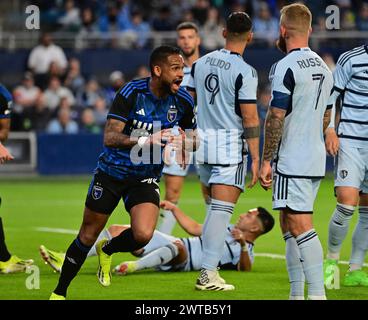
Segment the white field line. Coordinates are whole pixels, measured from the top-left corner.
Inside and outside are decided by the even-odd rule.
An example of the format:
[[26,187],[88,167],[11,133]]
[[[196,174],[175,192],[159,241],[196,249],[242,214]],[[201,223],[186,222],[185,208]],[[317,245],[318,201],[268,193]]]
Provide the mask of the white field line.
[[[70,229],[54,228],[42,227],[38,227],[34,229],[37,231],[54,233],[67,234],[78,234],[77,230]],[[254,255],[257,257],[262,257],[274,259],[285,260],[285,256],[280,254],[264,253],[255,253]],[[348,265],[350,263],[347,261],[339,261],[339,265],[340,264]],[[368,263],[364,263],[363,266],[366,267],[368,266]]]

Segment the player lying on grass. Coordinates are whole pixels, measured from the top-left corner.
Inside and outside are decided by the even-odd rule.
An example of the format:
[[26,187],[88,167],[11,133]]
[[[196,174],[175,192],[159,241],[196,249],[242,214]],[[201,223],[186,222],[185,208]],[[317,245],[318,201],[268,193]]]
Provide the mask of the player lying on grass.
[[[144,269],[151,268],[155,268],[161,271],[186,271],[199,270],[202,262],[202,225],[193,220],[174,204],[168,201],[163,201],[159,204],[162,209],[172,211],[175,217],[182,228],[193,237],[181,238],[174,237],[160,232],[156,230],[150,242],[143,248],[131,253],[140,258],[138,261],[129,261],[123,262],[114,269],[117,274],[125,274]],[[221,269],[236,269],[240,271],[251,271],[251,267],[254,259],[253,249],[255,240],[260,236],[270,231],[274,225],[274,220],[271,214],[262,207],[258,207],[240,215],[236,225],[229,224],[227,228],[227,233],[224,246],[225,250],[220,262]],[[65,254],[52,251],[41,245],[40,252],[43,259],[55,270],[59,272],[63,263]],[[104,238],[111,238],[130,227],[127,225],[112,225],[98,236],[97,242]],[[92,256],[96,255],[96,250],[94,245],[87,256]]]

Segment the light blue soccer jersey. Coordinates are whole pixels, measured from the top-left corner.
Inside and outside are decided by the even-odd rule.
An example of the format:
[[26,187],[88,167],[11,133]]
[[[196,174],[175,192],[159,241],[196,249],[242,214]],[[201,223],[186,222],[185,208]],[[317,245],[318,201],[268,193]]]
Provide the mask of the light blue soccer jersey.
[[200,146],[196,153],[198,163],[218,164],[223,165],[238,164],[243,161],[244,142],[242,136],[244,131],[240,108],[240,104],[251,103],[256,103],[257,88],[258,80],[256,70],[246,63],[240,55],[225,49],[221,49],[212,52],[202,57],[192,66],[191,77],[187,89],[196,91],[197,101],[197,114],[198,134],[200,138]]
[[[334,90],[342,95],[342,105],[340,121],[337,131],[340,141],[342,145],[346,144],[360,148],[368,148],[368,45],[364,45],[353,49],[344,53],[339,57],[334,74]],[[330,101],[331,104],[336,101]]]
[[300,48],[290,51],[288,55],[271,67],[270,76],[272,97],[270,103],[270,107],[276,107],[286,110],[286,114],[282,136],[275,160],[277,172],[285,176],[300,178],[316,178],[324,176],[326,156],[323,134],[323,119],[333,84],[333,79],[331,71],[319,56],[308,48]]

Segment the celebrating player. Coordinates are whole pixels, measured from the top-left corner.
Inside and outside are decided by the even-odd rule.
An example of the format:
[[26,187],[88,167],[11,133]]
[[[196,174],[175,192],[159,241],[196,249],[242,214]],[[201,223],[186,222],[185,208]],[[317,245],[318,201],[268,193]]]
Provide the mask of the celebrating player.
[[[177,26],[176,30],[177,32],[177,45],[182,51],[184,58],[184,77],[181,86],[185,88],[187,85],[189,80],[191,68],[193,64],[199,57],[199,50],[200,40],[198,27],[193,22],[183,22]],[[175,152],[173,152],[170,160],[170,164],[164,166],[163,170],[165,185],[165,199],[176,204],[178,203],[184,182],[184,178],[187,174],[189,169],[189,165],[184,168],[175,162]],[[157,230],[170,235],[176,223],[176,220],[170,210],[163,210],[161,216],[161,223]],[[193,156],[192,152],[190,155],[189,164]]]
[[[188,233],[194,237],[186,238],[177,238],[163,233],[159,231],[155,231],[151,241],[143,248],[132,253],[141,258],[136,261],[128,261],[120,264],[114,269],[117,274],[125,274],[148,268],[155,268],[160,271],[174,270],[177,271],[191,271],[200,269],[202,261],[202,247],[201,243],[202,225],[193,220],[189,217],[174,204],[168,201],[161,201],[160,207],[171,211],[181,227]],[[224,246],[224,252],[218,265],[222,268],[239,270],[240,271],[251,271],[252,265],[254,261],[254,256],[253,249],[255,240],[260,236],[268,232],[273,228],[274,220],[268,211],[261,207],[258,207],[240,215],[238,222],[234,225],[228,224]],[[55,270],[59,273],[66,254],[56,252],[41,245],[40,250],[42,258]],[[98,239],[109,238],[119,234],[130,226],[118,225],[113,225],[99,235]],[[95,245],[88,254],[88,257],[96,255]]]
[[[270,73],[270,80],[272,84],[272,96],[265,123],[265,138],[260,175],[261,185],[266,189],[270,188],[273,182],[273,210],[280,209],[280,223],[286,245],[286,259],[291,287],[290,300],[304,300],[304,281],[308,282],[308,299],[326,300],[323,282],[323,253],[321,244],[312,222],[313,205],[321,180],[325,173],[326,154],[324,145],[323,134],[329,123],[331,111],[326,109],[328,97],[331,91],[333,81],[331,72],[321,58],[307,46],[311,28],[312,17],[308,8],[301,4],[292,4],[281,8],[280,25],[280,35],[277,46],[288,55],[272,66]],[[271,165],[273,159],[273,178]]]
[[[195,129],[193,98],[180,86],[183,79],[184,62],[179,49],[171,46],[162,46],[153,50],[150,59],[151,77],[129,82],[117,93],[108,115],[104,135],[104,149],[99,158],[97,167],[87,195],[82,225],[77,237],[67,250],[58,284],[50,299],[65,299],[68,286],[81,267],[87,255],[110,216],[122,197],[126,209],[130,214],[131,226],[109,241],[103,240],[97,243],[96,248],[99,258],[98,279],[103,286],[109,286],[111,281],[110,267],[112,254],[116,252],[130,252],[142,248],[150,241],[155,228],[159,212],[159,187],[158,182],[163,166],[161,154],[165,143],[173,141],[171,129],[176,123],[183,129]],[[195,150],[196,146],[194,137],[181,144]]]
[[234,285],[226,284],[217,271],[218,264],[223,254],[226,229],[239,196],[244,189],[247,162],[244,152],[243,136],[247,141],[252,160],[252,180],[248,187],[252,187],[257,182],[259,166],[259,122],[256,104],[256,99],[258,79],[256,71],[244,61],[242,56],[245,48],[252,38],[252,23],[248,15],[243,12],[234,12],[228,16],[223,34],[226,40],[225,48],[211,52],[198,60],[192,67],[190,81],[188,88],[197,99],[198,110],[197,119],[201,144],[196,154],[198,163],[201,182],[208,187],[208,193],[212,199],[203,228],[203,259],[200,273],[195,286],[197,290],[234,290]]
[[339,114],[338,136],[337,138],[333,123],[326,133],[326,141],[327,151],[334,156],[338,149],[337,160],[335,167],[335,191],[337,198],[337,204],[329,224],[328,251],[325,263],[325,283],[328,287],[333,281],[339,258],[342,243],[345,238],[349,228],[349,224],[356,207],[359,205],[359,219],[353,235],[351,255],[349,269],[344,278],[343,284],[347,286],[368,286],[368,275],[361,270],[368,246],[368,169],[368,129],[367,125],[368,115],[368,88],[366,84],[368,78],[367,74],[368,58],[368,46],[364,45],[344,53],[339,57],[334,74],[334,87],[328,104],[334,104],[341,97],[341,114]]
[[[4,164],[6,162],[14,159],[14,158],[6,147],[2,144],[7,140],[10,128],[10,114],[11,116],[10,106],[12,102],[12,97],[10,93],[4,86],[0,85],[0,164]],[[33,264],[33,259],[25,260],[21,259],[14,255],[11,255],[8,250],[5,242],[5,238],[3,226],[1,216],[0,218],[0,273],[12,273],[25,271],[26,267]],[[0,199],[0,206],[1,204],[1,197]]]

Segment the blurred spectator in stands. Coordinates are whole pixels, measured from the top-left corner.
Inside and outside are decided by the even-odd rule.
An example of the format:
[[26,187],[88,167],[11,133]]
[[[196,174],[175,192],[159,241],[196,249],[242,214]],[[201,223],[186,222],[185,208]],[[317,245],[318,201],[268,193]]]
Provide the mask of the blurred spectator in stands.
[[77,103],[81,108],[93,107],[97,98],[101,97],[105,98],[105,95],[98,82],[96,78],[90,78],[86,84],[84,89],[82,93],[77,96]]
[[21,113],[27,109],[35,105],[36,101],[41,93],[41,89],[34,85],[34,79],[32,73],[28,71],[24,74],[21,85],[17,86],[13,91],[14,103],[13,108],[16,112]]
[[77,122],[71,119],[71,117],[70,110],[66,109],[60,109],[58,113],[58,115],[57,119],[54,119],[50,121],[47,127],[46,132],[52,134],[77,134],[79,130],[79,128]]
[[152,28],[157,31],[172,31],[175,29],[173,24],[171,20],[171,11],[169,6],[164,6],[159,9],[158,17],[157,15],[152,21]]
[[70,118],[75,121],[78,122],[80,115],[82,112],[82,108],[72,105],[67,97],[62,97],[58,106],[56,110],[54,110],[53,114],[53,118],[57,117],[58,112],[62,109],[66,109],[69,110],[70,114]]
[[81,27],[76,37],[76,48],[80,49],[88,47],[98,47],[99,43],[96,39],[98,39],[99,34],[98,33],[98,26],[95,20],[94,13],[90,7],[86,7],[82,9],[81,16]]
[[89,108],[83,110],[81,117],[81,122],[80,131],[81,133],[85,133],[98,134],[102,132],[102,130],[100,126],[96,123],[93,111]]
[[35,105],[25,110],[23,114],[23,130],[45,131],[48,123],[51,118],[51,112],[47,106],[44,94],[41,93],[36,100]]
[[131,30],[137,34],[137,38],[134,45],[135,48],[140,49],[146,47],[150,34],[150,25],[146,22],[143,20],[143,16],[142,15],[139,11],[136,10],[132,12],[132,23]]
[[356,25],[358,30],[363,31],[368,31],[368,3],[366,2],[365,2],[361,4],[361,9],[360,7],[359,13],[356,20]]
[[208,15],[206,21],[201,29],[202,43],[203,47],[208,50],[214,50],[224,46],[224,39],[222,33],[224,26],[224,22],[222,18],[219,13],[218,8],[213,7],[208,10]]
[[[260,85],[258,93],[257,106],[258,113],[260,121],[260,125],[262,129],[263,128],[266,117],[271,96],[271,90],[269,85]],[[263,130],[260,131],[263,133]]]
[[108,113],[108,109],[106,104],[106,100],[100,97],[96,99],[93,110],[95,120],[96,124],[103,128],[106,122],[106,118]]
[[53,61],[54,62],[51,62],[48,73],[48,79],[51,79],[52,77],[56,77],[60,79],[63,83],[63,79],[65,75],[65,69],[61,69],[57,63]]
[[320,56],[327,65],[331,71],[332,73],[335,70],[336,66],[335,61],[333,57],[330,53],[326,52],[324,52],[320,54]]
[[69,60],[68,69],[65,76],[64,85],[70,89],[71,89],[74,95],[76,95],[81,92],[83,91],[85,80],[81,73],[80,63],[78,59],[76,58],[70,58]]
[[202,26],[205,22],[207,19],[207,13],[210,8],[210,4],[209,0],[197,0],[195,4],[192,8],[191,10],[193,14],[195,20],[198,21],[199,25]]
[[47,75],[50,68],[50,64],[54,62],[63,70],[65,70],[67,66],[67,60],[63,50],[61,47],[54,44],[51,35],[47,33],[42,33],[40,40],[40,44],[31,50],[30,55],[29,54],[28,65],[29,69],[34,73],[35,77],[35,81],[36,85],[43,89],[47,86]]
[[190,11],[191,7],[190,1],[186,0],[170,0],[169,3],[171,10],[171,18],[174,23],[174,25],[178,25],[181,21],[183,13],[183,12]]
[[152,76],[151,75],[150,69],[145,65],[139,65],[137,69],[134,77],[132,78],[137,79],[144,78]]
[[67,88],[61,85],[60,79],[57,77],[52,77],[50,79],[48,88],[44,91],[47,106],[49,107],[51,111],[53,111],[57,108],[60,103],[60,100],[64,97],[66,97],[69,101],[70,105],[74,105],[75,101],[75,99],[70,89]]
[[78,31],[80,27],[81,23],[80,15],[79,10],[75,5],[74,0],[66,0],[64,5],[65,9],[63,15],[59,18],[58,22],[61,26],[62,31]]
[[195,20],[193,14],[191,10],[187,10],[182,13],[182,17],[181,18],[177,24],[184,22],[192,22],[196,24],[197,25],[199,25],[198,21]]
[[105,89],[105,96],[107,100],[110,106],[115,97],[116,91],[125,84],[125,79],[124,74],[120,71],[116,70],[111,73],[109,77],[110,86]]
[[264,40],[270,46],[274,46],[275,41],[278,37],[279,29],[279,23],[277,19],[271,15],[271,11],[270,10],[267,2],[262,2],[259,4],[259,8],[256,14],[257,15],[253,20],[253,30],[256,36],[262,35]]

